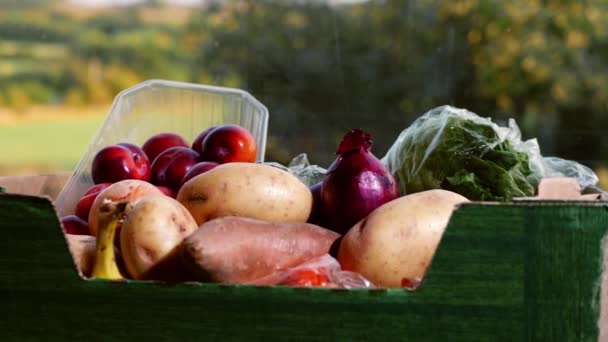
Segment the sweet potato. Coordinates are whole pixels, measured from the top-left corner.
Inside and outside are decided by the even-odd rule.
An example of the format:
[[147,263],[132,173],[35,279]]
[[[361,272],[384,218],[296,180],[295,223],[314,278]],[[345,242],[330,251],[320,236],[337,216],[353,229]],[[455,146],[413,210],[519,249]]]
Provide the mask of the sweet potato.
[[219,282],[230,284],[239,283],[252,283],[257,279],[268,276],[274,272],[287,269],[319,256],[326,254],[335,240],[339,237],[338,233],[307,223],[286,223],[270,222],[241,217],[234,217],[228,216],[209,221],[184,240],[182,246],[185,259],[189,266],[188,268],[196,280]]

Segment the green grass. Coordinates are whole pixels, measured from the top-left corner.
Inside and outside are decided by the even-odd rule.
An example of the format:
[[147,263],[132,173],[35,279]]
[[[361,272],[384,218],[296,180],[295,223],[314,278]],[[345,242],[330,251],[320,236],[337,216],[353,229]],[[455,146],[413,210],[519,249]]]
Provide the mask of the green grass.
[[5,40],[0,41],[0,56],[29,56],[30,58],[41,59],[58,59],[65,58],[69,53],[68,47],[64,44],[58,43],[36,42],[28,42]]
[[42,62],[39,60],[16,57],[0,57],[0,75],[7,77],[13,76],[17,74],[35,74],[41,76],[52,74],[57,72],[62,66],[58,61],[46,60]]
[[30,173],[38,171],[50,172],[57,171],[68,171],[73,169],[88,147],[104,118],[96,115],[71,118],[61,118],[45,121],[38,120],[21,122],[8,125],[0,125],[0,174],[8,175],[19,173]]

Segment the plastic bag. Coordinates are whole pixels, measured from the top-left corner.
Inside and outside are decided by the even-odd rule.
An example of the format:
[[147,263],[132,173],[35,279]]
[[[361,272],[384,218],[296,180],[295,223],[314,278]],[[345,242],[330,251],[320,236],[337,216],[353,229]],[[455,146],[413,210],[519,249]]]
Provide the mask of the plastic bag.
[[522,141],[520,130],[514,120],[510,119],[508,127],[499,126],[487,118],[483,118],[465,109],[460,109],[449,106],[442,106],[431,110],[420,117],[410,126],[401,133],[382,160],[398,181],[401,195],[432,189],[441,188],[457,192],[472,200],[506,201],[516,197],[532,196],[541,178],[546,177],[566,176],[576,178],[583,189],[597,184],[597,178],[591,170],[573,161],[567,161],[556,158],[543,158],[536,138]]
[[589,168],[576,162],[555,157],[545,157],[543,160],[545,167],[545,172],[544,177],[562,177],[562,176],[575,178],[579,184],[581,188],[589,190],[594,188],[601,191],[597,186],[599,180],[596,174]]
[[321,181],[327,170],[317,165],[311,165],[307,157],[307,153],[302,153],[297,156],[291,160],[288,166],[284,166],[278,163],[274,162],[269,162],[265,163],[265,164],[277,167],[283,170],[290,172],[298,178],[305,184],[309,187]]
[[374,288],[373,284],[368,280],[359,274],[354,272],[346,271],[341,270],[340,265],[337,260],[328,254],[325,255],[308,262],[292,268],[286,271],[283,278],[278,284],[283,285],[297,286],[320,287],[345,288],[349,289],[356,288]]
[[285,270],[278,271],[273,274],[254,281],[251,284],[264,285],[282,285],[306,287],[346,288],[344,289],[363,288],[375,288],[372,283],[358,273],[342,270],[338,261],[328,254],[321,256],[299,265]]

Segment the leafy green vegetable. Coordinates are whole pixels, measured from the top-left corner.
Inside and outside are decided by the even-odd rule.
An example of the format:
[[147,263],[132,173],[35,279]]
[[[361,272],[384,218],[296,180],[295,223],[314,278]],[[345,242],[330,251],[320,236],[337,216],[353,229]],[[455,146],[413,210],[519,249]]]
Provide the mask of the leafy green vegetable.
[[430,111],[419,118],[400,135],[383,160],[398,181],[401,194],[412,193],[432,189],[441,188],[459,193],[471,200],[498,201],[506,201],[516,197],[533,195],[538,181],[530,166],[528,154],[516,150],[509,139],[506,139],[498,126],[490,121],[465,110],[444,106]]

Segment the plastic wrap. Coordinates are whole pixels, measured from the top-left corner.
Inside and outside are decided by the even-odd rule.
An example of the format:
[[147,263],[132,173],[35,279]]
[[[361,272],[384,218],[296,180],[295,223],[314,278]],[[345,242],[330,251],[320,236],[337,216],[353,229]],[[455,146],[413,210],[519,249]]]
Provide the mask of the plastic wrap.
[[313,287],[319,287],[342,288],[350,289],[357,288],[374,288],[373,284],[360,274],[354,272],[342,270],[338,261],[328,254],[327,254],[302,264],[284,271],[278,279],[278,284],[283,285]]
[[310,164],[306,153],[302,153],[297,156],[291,160],[287,167],[275,162],[266,162],[265,164],[273,166],[289,172],[294,175],[309,187],[321,181],[326,173],[326,169],[319,166]]
[[576,179],[582,189],[590,189],[597,188],[597,184],[599,180],[596,174],[589,168],[576,162],[555,157],[545,157],[543,160],[545,168],[545,172],[544,177],[570,177]]
[[174,132],[191,141],[205,128],[224,124],[237,124],[249,130],[255,138],[258,149],[257,161],[264,161],[268,120],[268,111],[265,106],[247,92],[237,89],[161,80],[150,80],[123,91],[116,97],[108,115],[55,202],[60,217],[72,214],[77,202],[88,188],[92,187],[91,166],[94,157],[99,150],[106,146],[121,142],[133,143],[140,146],[152,135],[163,132]]
[[597,184],[597,176],[588,168],[573,161],[567,161],[557,158],[543,158],[536,139],[522,140],[520,130],[514,120],[510,119],[508,127],[499,126],[487,118],[483,118],[465,109],[460,109],[449,106],[443,106],[431,110],[420,117],[410,126],[401,133],[382,160],[396,178],[402,195],[432,189],[441,188],[457,192],[472,200],[492,200],[503,201],[533,195],[541,178],[562,176],[575,177],[583,189]]

